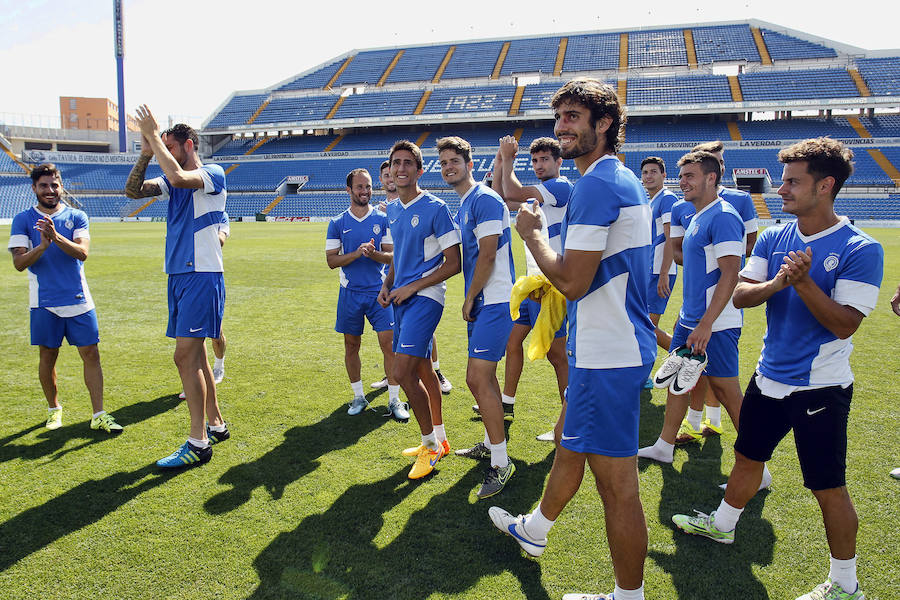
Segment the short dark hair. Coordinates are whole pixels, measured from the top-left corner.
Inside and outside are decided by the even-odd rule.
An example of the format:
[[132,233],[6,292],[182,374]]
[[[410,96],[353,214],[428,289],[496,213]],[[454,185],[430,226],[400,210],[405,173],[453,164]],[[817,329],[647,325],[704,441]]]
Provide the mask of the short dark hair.
[[597,121],[607,116],[611,118],[610,126],[606,133],[606,152],[616,152],[624,139],[624,127],[626,120],[625,108],[621,103],[613,87],[594,78],[583,78],[570,80],[552,96],[551,106],[555,111],[563,102],[572,102],[580,104],[589,109],[591,114],[590,126],[594,127]]
[[548,137],[539,137],[530,143],[529,152],[532,154],[539,152],[545,151],[550,153],[555,161],[561,158],[561,153],[560,145],[558,140]]
[[396,151],[405,150],[413,154],[419,169],[423,169],[423,161],[421,149],[414,143],[408,140],[400,140],[395,142],[391,149],[389,156],[389,163],[392,162],[393,155]]
[[371,182],[371,177],[367,169],[363,168],[357,168],[350,171],[347,176],[346,181],[346,186],[351,189],[353,185],[353,178],[357,175],[363,175],[368,176]]
[[715,173],[716,177],[715,184],[719,185],[721,181],[722,172],[720,163],[716,157],[708,151],[694,151],[686,154],[679,159],[677,166],[681,167],[687,164],[699,164],[701,170],[704,174]]
[[62,182],[61,173],[54,163],[42,163],[33,168],[30,173],[30,177],[35,185],[42,176],[52,176]]
[[666,174],[666,168],[664,160],[662,158],[655,156],[649,156],[642,160],[640,166],[642,170],[645,165],[650,164],[654,164],[658,166],[662,174]]
[[472,148],[470,143],[461,137],[455,136],[450,136],[437,139],[436,146],[439,153],[445,150],[451,150],[460,155],[467,165],[471,160],[471,154]]
[[832,198],[835,197],[854,170],[853,161],[854,156],[853,151],[840,142],[829,137],[821,137],[807,139],[781,150],[778,155],[778,160],[784,164],[803,161],[807,163],[807,170],[817,181],[829,176],[833,177],[835,181]]
[[386,168],[390,168],[390,163],[387,159],[381,163],[379,170],[379,174]]
[[724,152],[724,144],[719,140],[714,140],[716,141],[705,142],[697,145],[692,148],[692,152],[700,151],[711,152],[709,153]]
[[184,144],[189,138],[193,143],[195,148],[199,148],[199,139],[196,130],[184,123],[179,123],[163,132],[168,137],[170,136],[175,138],[180,144]]

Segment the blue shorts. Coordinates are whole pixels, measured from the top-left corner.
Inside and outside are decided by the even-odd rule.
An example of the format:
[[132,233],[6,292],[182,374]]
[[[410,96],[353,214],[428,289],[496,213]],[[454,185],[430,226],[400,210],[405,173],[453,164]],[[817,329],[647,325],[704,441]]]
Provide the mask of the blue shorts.
[[194,272],[168,275],[168,304],[169,316],[166,334],[169,337],[206,337],[215,339],[220,336],[225,302],[225,289],[223,272]]
[[90,346],[99,343],[98,321],[94,309],[77,316],[71,317],[60,317],[45,308],[32,308],[30,312],[30,323],[31,345],[38,345],[50,348],[59,348],[64,337],[70,345],[78,347]]
[[[648,286],[647,294],[648,312],[651,314],[657,314],[661,315],[665,312],[670,296],[664,298],[659,296],[657,287],[659,282],[660,274],[651,274]],[[670,290],[675,287],[676,277],[676,273],[669,275],[669,284]]]
[[403,303],[394,305],[393,350],[396,353],[426,358],[430,357],[431,353],[432,338],[443,313],[443,305],[432,299],[425,296],[413,295]]
[[638,436],[641,390],[650,373],[653,365],[649,364],[636,367],[601,369],[583,369],[570,365],[566,395],[567,406],[561,442],[562,446],[572,451],[615,457],[627,457],[636,455],[638,448]]
[[[704,371],[705,375],[716,377],[737,377],[739,373],[739,362],[738,341],[741,334],[741,328],[733,328],[711,333],[711,337],[707,345],[706,354],[708,358],[708,363]],[[684,344],[692,330],[682,325],[680,321],[676,324],[672,337],[670,351]]]
[[391,330],[393,326],[394,314],[392,306],[382,307],[377,301],[378,292],[365,292],[341,287],[339,293],[335,330],[339,333],[357,336],[362,336],[364,329],[364,319],[367,318],[373,329],[378,332]]
[[509,303],[498,303],[496,304],[484,305],[473,311],[474,322],[467,322],[468,348],[468,357],[496,362],[503,358],[513,323],[510,317]]
[[[529,298],[527,298],[521,302],[519,309],[520,311],[520,317],[513,323],[533,328],[537,320],[540,311],[541,303]],[[567,317],[565,317],[559,330],[555,333],[554,337],[557,338],[565,337],[567,334]]]

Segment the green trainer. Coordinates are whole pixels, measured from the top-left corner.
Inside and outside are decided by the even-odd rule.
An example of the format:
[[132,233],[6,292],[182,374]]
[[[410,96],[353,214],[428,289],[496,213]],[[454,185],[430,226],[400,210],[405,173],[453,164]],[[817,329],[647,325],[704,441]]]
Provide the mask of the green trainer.
[[108,433],[117,433],[122,431],[123,427],[117,423],[113,417],[108,412],[104,412],[90,421],[90,428],[94,430],[101,429]]
[[839,585],[828,578],[826,581],[820,584],[809,593],[799,597],[795,600],[866,600],[858,585],[856,590],[852,593],[845,592]]
[[680,514],[673,515],[672,520],[676,526],[688,534],[704,536],[717,542],[725,544],[732,544],[734,541],[734,530],[724,532],[717,529],[714,524],[715,515],[715,511],[708,515],[695,510],[697,516],[692,516]]

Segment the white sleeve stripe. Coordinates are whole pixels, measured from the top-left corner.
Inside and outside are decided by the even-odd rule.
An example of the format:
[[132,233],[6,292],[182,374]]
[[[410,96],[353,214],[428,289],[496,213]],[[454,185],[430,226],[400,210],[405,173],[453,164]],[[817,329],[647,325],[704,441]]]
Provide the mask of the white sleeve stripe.
[[393,241],[391,235],[388,233],[382,237],[381,244],[382,246],[386,244],[388,244],[393,245]]
[[341,244],[340,240],[331,238],[326,239],[325,250],[331,250],[341,248]]
[[758,231],[758,223],[756,218],[755,218],[744,221],[745,234],[753,233]]
[[671,223],[671,212],[666,212],[668,213],[663,213],[661,216],[663,224],[670,223]]
[[753,280],[759,282],[763,282],[767,280],[768,268],[768,260],[758,256],[751,256],[747,262],[746,266],[740,271],[739,275],[744,278]]
[[477,226],[476,226],[474,231],[476,238],[480,240],[481,238],[492,235],[498,235],[502,233],[503,229],[502,223],[500,220],[484,221]]
[[683,238],[685,233],[683,227],[679,225],[672,224],[670,227],[670,238]]
[[840,304],[852,306],[867,316],[876,306],[878,298],[879,288],[871,284],[847,279],[838,279],[835,283],[833,294],[833,299]]
[[75,229],[73,232],[73,240],[78,238],[85,239],[90,239],[89,231],[86,227],[81,229]]
[[725,242],[721,242],[713,246],[713,253],[716,259],[728,256],[744,256],[745,246],[744,241],[727,241]]
[[542,184],[544,183],[540,183],[534,186],[538,191],[541,195],[542,199],[542,203],[546,203],[551,206],[556,206],[556,199],[554,195]]
[[459,231],[454,228],[438,238],[437,240],[439,246],[442,251],[461,243]]
[[604,251],[606,247],[609,228],[604,226],[578,224],[580,225],[569,225],[566,232],[566,237],[565,250],[571,250],[596,251]]
[[9,239],[8,249],[19,248],[24,248],[28,249],[31,248],[31,243],[29,238],[27,235],[19,234],[12,234]]

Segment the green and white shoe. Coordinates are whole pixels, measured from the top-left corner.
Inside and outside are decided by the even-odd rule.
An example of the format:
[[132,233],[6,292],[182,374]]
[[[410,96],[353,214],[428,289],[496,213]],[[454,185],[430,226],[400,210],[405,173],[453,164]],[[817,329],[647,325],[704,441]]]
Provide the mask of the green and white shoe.
[[732,544],[734,541],[734,530],[725,532],[719,530],[714,526],[715,511],[708,515],[695,510],[697,516],[692,516],[680,514],[673,515],[672,520],[676,526],[686,533],[706,537],[720,543],[727,544]]
[[46,428],[52,430],[60,428],[62,425],[62,408],[57,409],[48,409],[48,415],[46,423]]
[[104,412],[90,421],[90,428],[94,430],[101,429],[108,433],[118,433],[122,431],[123,427],[117,423],[113,417],[108,412]]
[[809,593],[799,597],[795,600],[866,600],[858,585],[856,590],[852,593],[845,592],[839,585],[828,578],[826,581],[820,584]]

